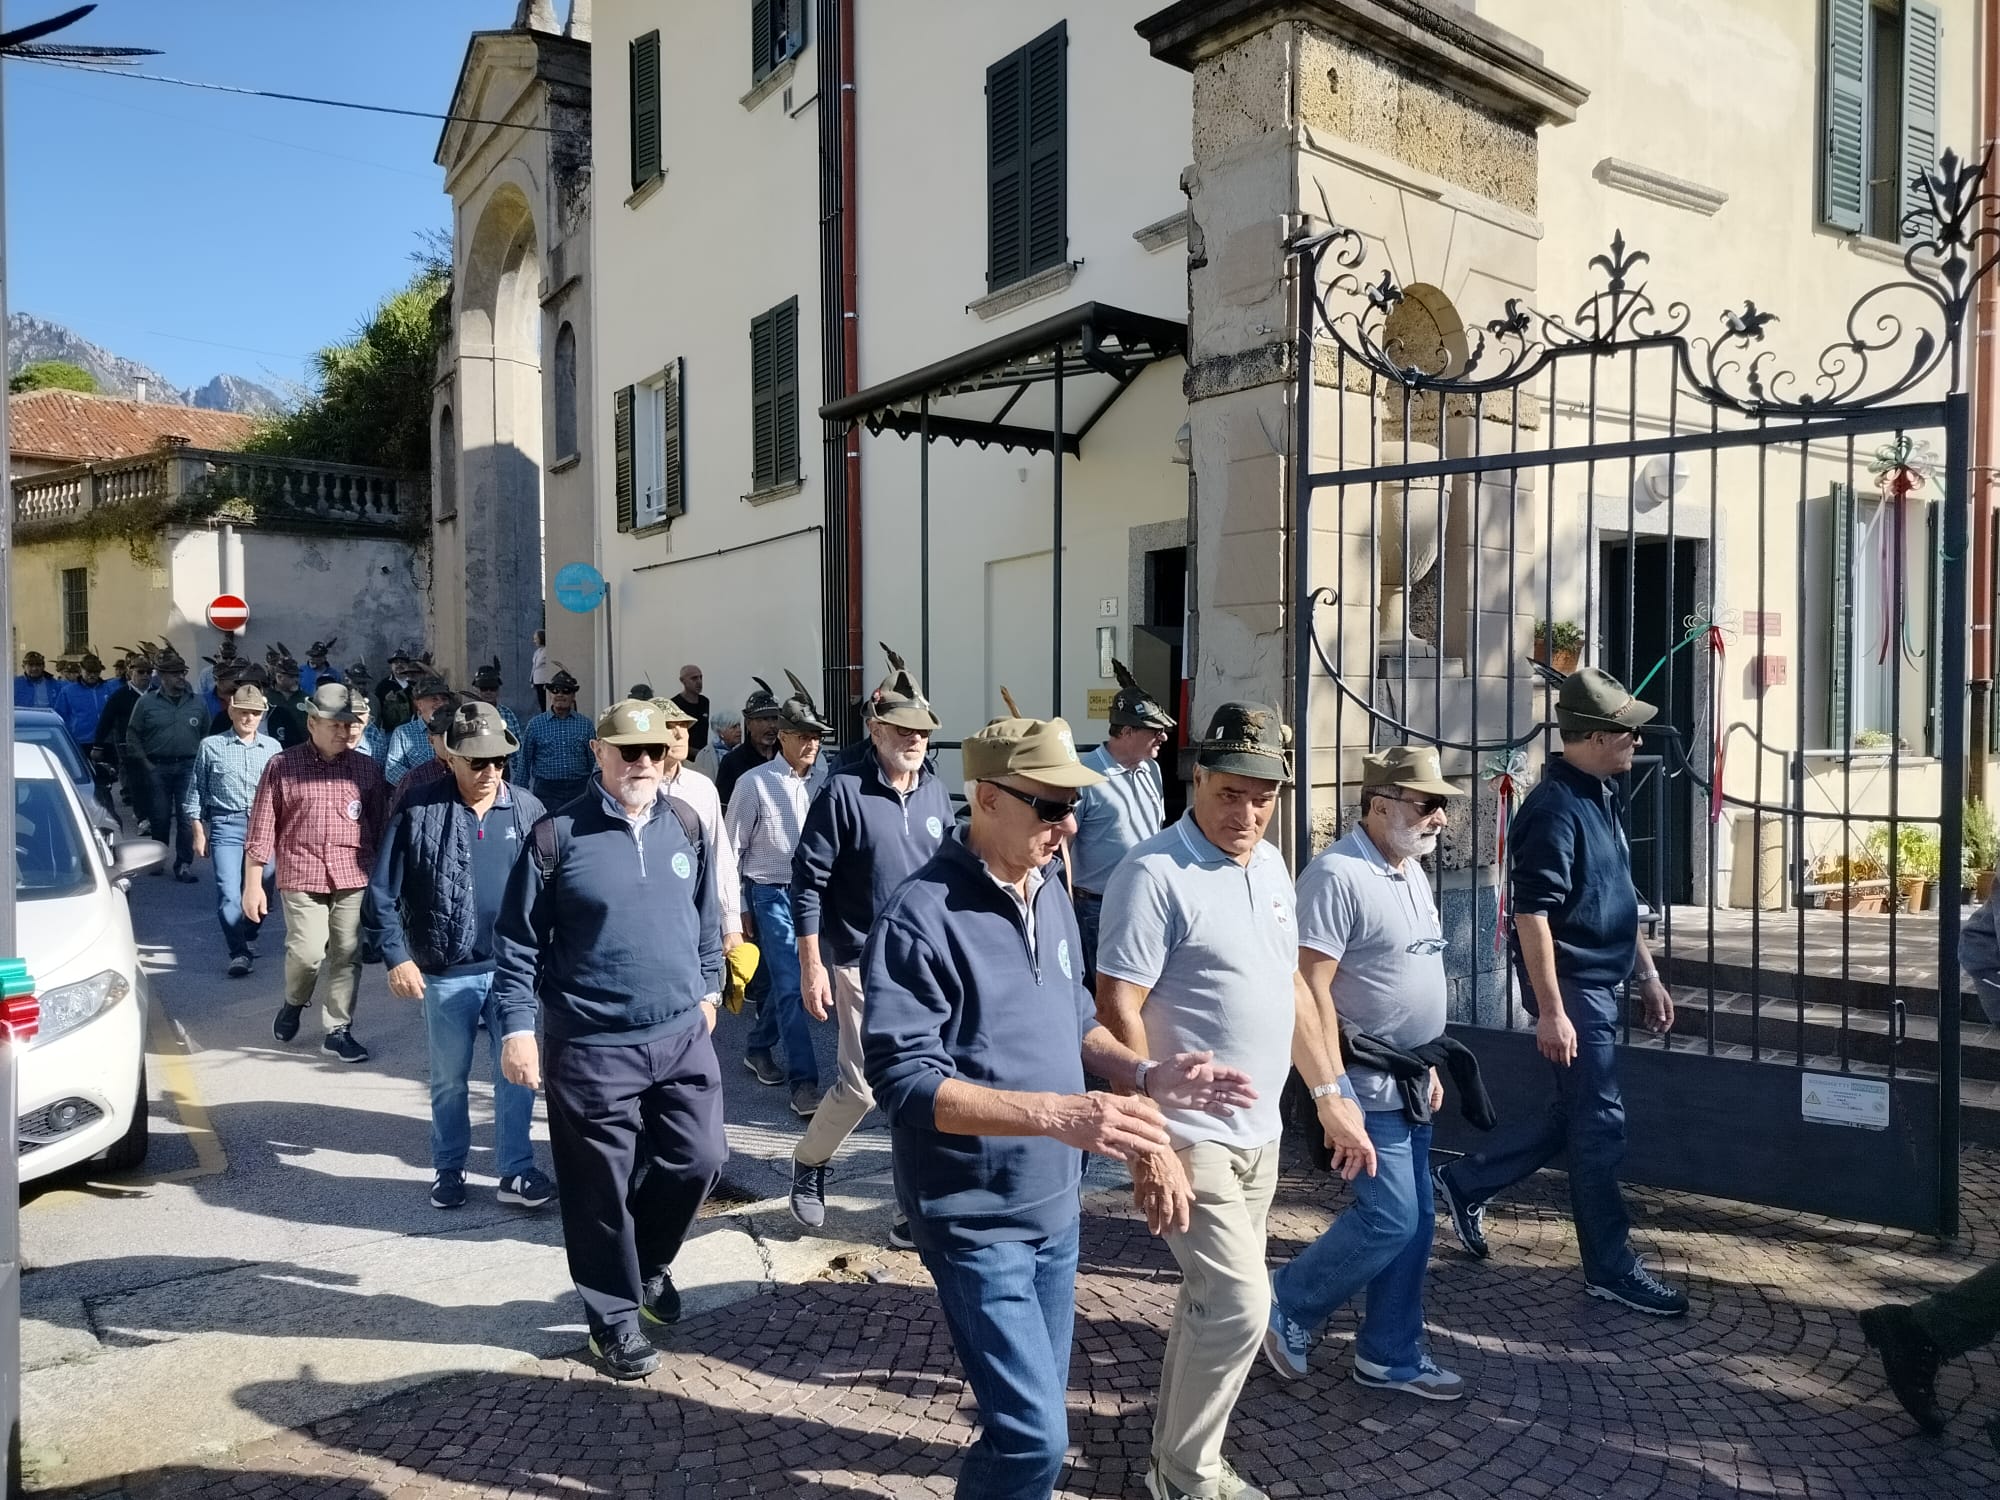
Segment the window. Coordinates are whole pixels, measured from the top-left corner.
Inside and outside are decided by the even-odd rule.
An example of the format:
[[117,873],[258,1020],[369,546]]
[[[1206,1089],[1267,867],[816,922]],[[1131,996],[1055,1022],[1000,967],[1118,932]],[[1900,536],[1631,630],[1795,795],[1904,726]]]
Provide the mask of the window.
[[676,358],[655,378],[619,390],[614,397],[615,488],[619,532],[643,532],[666,525],[685,512],[683,363]]
[[61,575],[61,596],[64,652],[79,652],[87,649],[89,638],[88,595],[88,567],[63,569]]
[[1066,23],[1061,23],[988,69],[987,82],[989,229],[988,290],[997,290],[1061,262],[1067,254],[1066,211]]
[[451,406],[442,407],[438,421],[436,456],[436,492],[434,500],[434,516],[439,521],[453,519],[456,514],[456,464],[457,452],[454,417]]
[[630,43],[629,70],[630,94],[630,147],[631,187],[635,191],[648,185],[662,174],[660,36],[656,29]]
[[576,341],[572,324],[564,322],[556,336],[553,371],[554,432],[554,458],[559,462],[575,457],[578,452]]
[[1942,15],[1932,0],[1824,0],[1826,54],[1822,77],[1823,154],[1822,217],[1830,226],[1893,242],[1905,239],[1904,221],[1925,207],[1925,198],[1912,179],[1934,165],[1939,149],[1939,68],[1942,39]]
[[[1922,673],[1931,671],[1927,621],[1938,596],[1921,512],[1932,509],[1907,501],[1900,539],[1897,535],[1898,505],[1871,494],[1861,496],[1845,484],[1834,484],[1829,498],[1828,561],[1831,627],[1828,657],[1828,744],[1835,749],[1893,744],[1900,735],[1896,710],[1900,708],[1906,721],[1924,708],[1928,690]],[[1897,701],[1899,671],[1903,673],[1900,705]],[[1900,617],[1891,597],[1901,598]]]
[[801,53],[805,40],[805,0],[751,0],[753,84],[761,82],[780,66]]
[[24,779],[15,783],[15,893],[17,900],[55,900],[89,893],[95,886],[94,870],[86,855],[88,836],[76,823],[63,791],[56,781]]
[[797,343],[798,302],[795,297],[752,320],[750,331],[753,453],[752,492],[797,482],[800,478],[800,427]]

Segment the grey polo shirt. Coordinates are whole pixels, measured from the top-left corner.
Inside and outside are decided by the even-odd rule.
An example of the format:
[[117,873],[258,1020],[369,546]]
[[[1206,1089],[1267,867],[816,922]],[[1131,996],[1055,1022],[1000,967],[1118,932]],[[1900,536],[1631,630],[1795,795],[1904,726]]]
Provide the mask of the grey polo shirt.
[[1082,757],[1083,763],[1107,779],[1083,790],[1076,812],[1078,832],[1073,844],[1075,887],[1102,895],[1106,890],[1113,871],[1131,850],[1161,831],[1165,810],[1162,775],[1157,760],[1149,759],[1130,769],[1118,762],[1103,745]]
[[1213,1050],[1217,1061],[1248,1072],[1259,1097],[1254,1104],[1223,1119],[1198,1111],[1162,1108],[1176,1149],[1210,1140],[1246,1150],[1269,1144],[1280,1135],[1279,1098],[1291,1064],[1297,936],[1292,883],[1279,850],[1260,840],[1247,866],[1239,865],[1203,835],[1191,812],[1139,846],[1116,868],[1104,897],[1097,972],[1150,990],[1141,1012],[1149,1056],[1158,1060],[1184,1051]]
[[[1359,825],[1316,858],[1300,876],[1297,891],[1299,944],[1338,961],[1330,992],[1340,1020],[1402,1049],[1423,1045],[1445,1034],[1447,1016],[1444,947],[1440,920],[1420,863],[1412,860],[1393,867]],[[1368,1111],[1401,1108],[1401,1099],[1389,1074],[1356,1068],[1348,1071],[1361,1106]]]

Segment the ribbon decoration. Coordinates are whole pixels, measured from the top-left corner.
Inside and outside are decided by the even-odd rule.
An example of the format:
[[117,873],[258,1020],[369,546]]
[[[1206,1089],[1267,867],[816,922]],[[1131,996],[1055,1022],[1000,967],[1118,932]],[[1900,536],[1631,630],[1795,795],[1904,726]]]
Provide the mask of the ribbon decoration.
[[1908,622],[1897,570],[1907,555],[1908,498],[1923,488],[1937,461],[1928,444],[1916,444],[1908,434],[1900,434],[1894,442],[1879,447],[1869,466],[1886,505],[1891,506],[1890,525],[1881,529],[1880,556],[1882,598],[1887,602],[1877,649],[1877,665],[1885,664],[1900,638],[1903,653],[1913,666],[1920,664],[1923,655],[1908,638]]
[[1699,609],[1682,620],[1684,634],[1680,640],[1665,653],[1633,690],[1634,697],[1657,675],[1675,653],[1698,642],[1705,642],[1713,659],[1710,712],[1714,735],[1712,755],[1710,794],[1710,820],[1712,826],[1719,822],[1723,804],[1722,777],[1727,740],[1722,725],[1721,700],[1727,639],[1737,634],[1741,614],[1732,608],[1714,610],[1713,618],[1706,610]]
[[1488,756],[1481,773],[1482,778],[1492,783],[1496,800],[1496,851],[1495,866],[1501,875],[1496,887],[1496,916],[1494,946],[1496,952],[1504,951],[1507,926],[1506,897],[1506,843],[1516,779],[1525,775],[1528,762],[1525,750],[1516,747]]

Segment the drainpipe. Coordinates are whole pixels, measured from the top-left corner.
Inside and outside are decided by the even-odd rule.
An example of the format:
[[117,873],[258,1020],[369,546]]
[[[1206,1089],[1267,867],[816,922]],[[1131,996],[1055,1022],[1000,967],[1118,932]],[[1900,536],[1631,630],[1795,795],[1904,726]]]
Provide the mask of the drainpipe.
[[[1996,477],[1996,422],[2000,422],[2000,290],[1991,276],[1980,279],[1974,306],[1973,457],[1969,481],[1971,536],[1971,621],[1966,795],[1985,802],[1988,753],[1992,731],[1994,584],[1992,561],[1994,517],[1992,496]],[[1991,151],[2000,139],[2000,0],[1984,0],[1981,16],[1980,98],[1978,131],[1982,149]]]
[[[839,0],[839,95],[841,255],[840,279],[844,384],[846,394],[859,390],[857,170],[854,27],[856,7],[853,0]],[[846,433],[846,646],[849,703],[859,703],[863,693],[861,426],[855,423]]]
[[233,523],[225,521],[218,525],[217,534],[219,550],[218,567],[219,592],[223,594],[237,594],[234,564],[235,542]]

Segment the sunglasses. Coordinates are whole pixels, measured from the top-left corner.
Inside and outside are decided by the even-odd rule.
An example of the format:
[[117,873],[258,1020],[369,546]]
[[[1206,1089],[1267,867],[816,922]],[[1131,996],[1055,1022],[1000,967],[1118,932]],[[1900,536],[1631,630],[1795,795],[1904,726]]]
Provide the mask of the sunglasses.
[[470,768],[476,772],[490,770],[505,770],[509,757],[501,756],[499,757],[462,757]]
[[1415,956],[1432,956],[1445,952],[1449,946],[1449,942],[1441,937],[1417,939],[1406,945],[1406,953]]
[[624,762],[628,764],[637,763],[643,755],[656,763],[663,763],[668,754],[667,747],[661,744],[639,745],[626,744],[617,747]]
[[1445,810],[1449,803],[1442,796],[1428,796],[1415,798],[1393,795],[1393,800],[1418,808],[1422,815],[1429,816]]
[[1061,823],[1072,815],[1077,805],[1077,800],[1038,797],[995,780],[987,780],[984,784],[991,785],[1017,800],[1031,807],[1042,822],[1053,825]]

